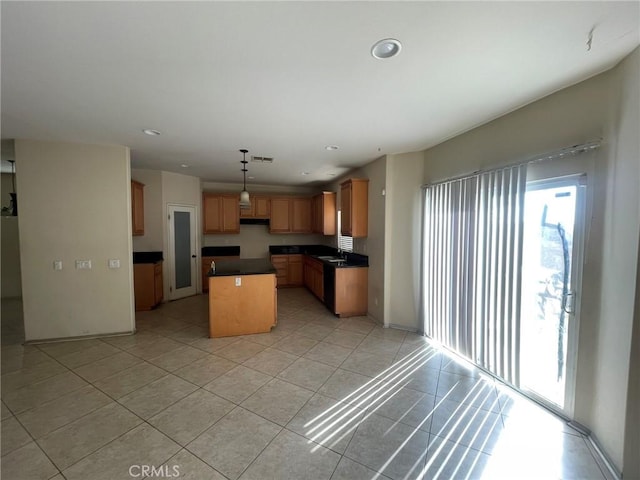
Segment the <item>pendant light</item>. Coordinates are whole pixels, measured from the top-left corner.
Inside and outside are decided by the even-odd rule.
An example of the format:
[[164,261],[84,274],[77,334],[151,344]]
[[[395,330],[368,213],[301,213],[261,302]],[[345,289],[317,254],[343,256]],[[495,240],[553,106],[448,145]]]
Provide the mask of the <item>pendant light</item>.
[[248,149],[242,149],[239,151],[243,153],[243,160],[241,161],[242,165],[243,179],[243,189],[240,193],[240,209],[248,209],[251,207],[249,193],[246,188],[246,172],[248,171],[246,167],[248,162],[246,159],[246,153],[248,153]]

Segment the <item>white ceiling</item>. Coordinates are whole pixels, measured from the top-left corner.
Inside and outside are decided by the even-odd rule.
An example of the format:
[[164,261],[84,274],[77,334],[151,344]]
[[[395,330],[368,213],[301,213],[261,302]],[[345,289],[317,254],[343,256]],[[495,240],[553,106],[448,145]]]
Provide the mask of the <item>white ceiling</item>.
[[[299,185],[329,182],[332,175],[369,162],[381,155],[421,150],[612,67],[639,44],[640,2],[164,2],[1,2],[2,138],[27,138],[130,146],[133,167],[159,169],[197,176],[209,181],[240,182],[240,148],[248,148],[251,154],[275,157],[273,165],[248,164],[252,183]],[[389,37],[400,39],[404,47],[398,57],[380,61],[369,54],[374,41]],[[144,127],[162,131],[158,138],[142,134]],[[593,27],[592,49],[587,49],[588,34]],[[339,151],[325,151],[325,145],[340,145]]]

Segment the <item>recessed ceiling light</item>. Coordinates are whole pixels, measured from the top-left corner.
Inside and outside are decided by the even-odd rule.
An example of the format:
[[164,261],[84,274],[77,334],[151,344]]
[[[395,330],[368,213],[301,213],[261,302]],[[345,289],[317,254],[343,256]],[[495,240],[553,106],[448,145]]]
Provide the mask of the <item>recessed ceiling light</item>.
[[324,148],[328,151],[334,151],[339,149],[339,146],[335,145],[328,145]]
[[181,164],[180,166],[183,168],[189,168],[189,165],[187,164]]
[[144,133],[151,136],[157,136],[161,135],[161,132],[157,130],[151,129],[144,129],[143,132]]
[[336,176],[336,173],[329,173],[326,175],[331,176]]
[[399,54],[402,48],[401,42],[395,39],[388,38],[379,41],[374,44],[371,50],[372,56],[379,59],[385,59],[390,58]]
[[246,178],[251,179],[255,179],[255,177],[253,176],[249,176]]
[[301,172],[301,175],[305,176],[310,174],[308,173],[310,172]]

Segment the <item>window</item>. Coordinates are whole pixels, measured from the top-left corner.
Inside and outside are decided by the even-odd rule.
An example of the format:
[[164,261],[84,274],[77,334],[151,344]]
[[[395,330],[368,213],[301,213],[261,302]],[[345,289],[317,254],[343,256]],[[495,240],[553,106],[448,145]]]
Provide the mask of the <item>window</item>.
[[353,252],[353,238],[351,237],[341,235],[341,212],[342,211],[338,210],[337,215],[337,221],[338,225],[337,232],[337,245],[340,250],[348,252]]

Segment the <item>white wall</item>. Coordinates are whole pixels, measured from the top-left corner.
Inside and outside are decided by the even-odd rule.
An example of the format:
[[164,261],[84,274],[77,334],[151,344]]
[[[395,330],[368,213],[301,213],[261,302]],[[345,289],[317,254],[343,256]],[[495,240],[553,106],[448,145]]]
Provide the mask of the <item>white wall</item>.
[[[25,335],[27,341],[134,331],[134,311],[131,256],[132,252],[131,235],[129,149],[121,146],[100,146],[25,140],[15,140],[17,189],[20,193],[19,210],[20,247]],[[74,260],[92,260],[91,270],[76,270]],[[108,269],[108,259],[120,259],[120,269]],[[53,260],[63,261],[63,271],[53,271]]]
[[493,166],[521,161],[541,153],[603,137],[603,146],[585,164],[585,172],[592,166],[590,184],[593,207],[588,221],[583,282],[575,412],[576,419],[589,428],[619,470],[623,464],[623,441],[628,380],[631,330],[636,283],[638,244],[640,223],[638,190],[639,166],[638,141],[638,115],[639,53],[637,48],[622,64],[610,71],[556,93],[505,116],[425,151],[425,183],[435,181]]
[[134,252],[143,251],[163,251],[163,219],[167,217],[163,217],[162,188],[162,172],[153,170],[131,169],[131,178],[144,184],[144,227],[145,231],[144,235],[136,236],[133,237],[133,248]]

